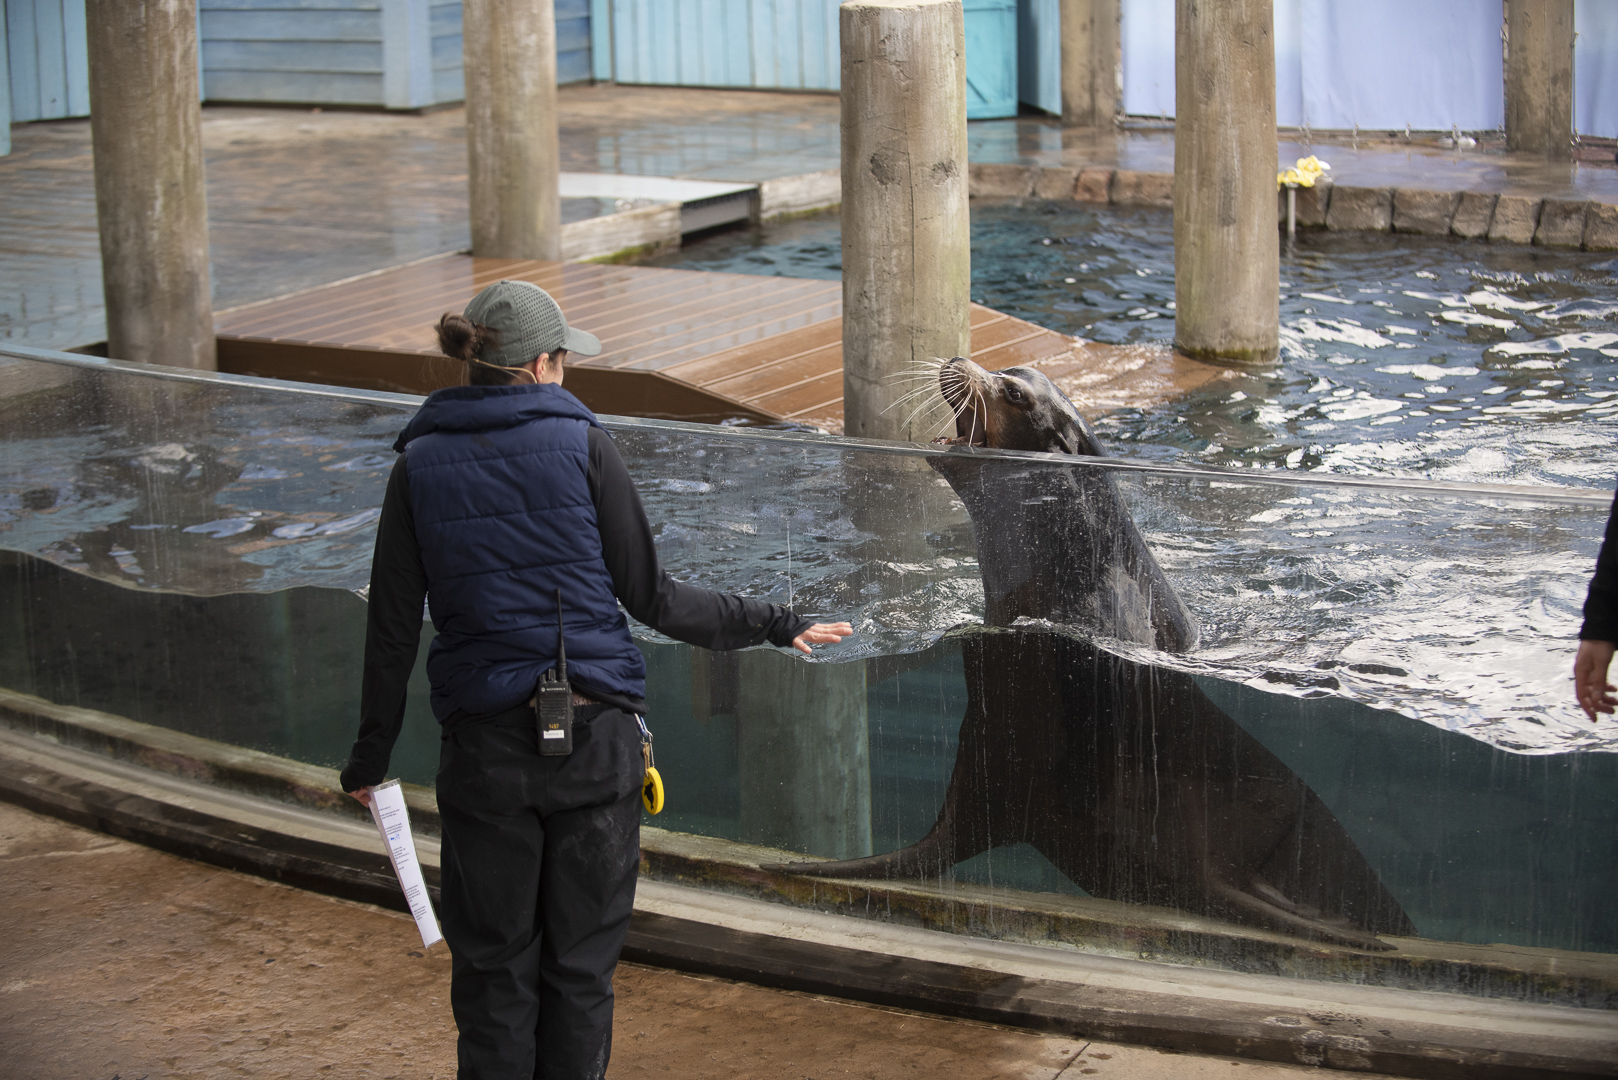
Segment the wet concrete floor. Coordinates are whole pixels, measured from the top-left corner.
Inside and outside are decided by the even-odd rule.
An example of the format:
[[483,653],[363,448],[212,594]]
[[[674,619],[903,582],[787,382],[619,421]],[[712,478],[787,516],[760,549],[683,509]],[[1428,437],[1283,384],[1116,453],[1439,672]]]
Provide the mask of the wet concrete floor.
[[[155,1080],[163,1078],[453,1077],[454,1027],[448,1004],[448,953],[442,945],[423,951],[410,921],[400,914],[333,899],[193,862],[0,803],[0,906],[10,922],[0,944],[0,1071],[14,1080]],[[1319,1071],[1083,1041],[896,1011],[628,964],[619,967],[612,1077],[775,1078],[782,1080],[916,1077],[931,1080],[1303,1080]]]
[[[468,246],[464,111],[455,107],[424,115],[207,106],[202,113],[216,310],[275,296]],[[834,95],[601,85],[564,87],[559,91],[561,169],[750,182],[835,168],[839,161],[839,99]],[[42,347],[71,348],[105,339],[88,120],[12,125],[13,153],[0,159],[0,338]],[[1618,166],[1593,160],[1570,165],[1537,164],[1484,145],[1468,150],[1444,150],[1431,140],[1285,138],[1277,155],[1286,162],[1313,149],[1332,163],[1337,183],[1513,192],[1618,202]],[[1022,117],[969,124],[969,159],[975,162],[1105,166],[1155,172],[1173,171],[1173,130],[1064,129],[1051,118]]]

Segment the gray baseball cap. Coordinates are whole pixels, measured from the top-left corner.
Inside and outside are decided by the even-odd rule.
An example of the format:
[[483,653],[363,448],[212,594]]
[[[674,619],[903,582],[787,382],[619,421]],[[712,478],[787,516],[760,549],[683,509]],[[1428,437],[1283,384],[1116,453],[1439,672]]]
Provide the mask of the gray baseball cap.
[[479,358],[485,363],[503,367],[513,367],[530,362],[541,354],[563,349],[584,356],[596,356],[602,351],[600,341],[592,334],[569,327],[559,305],[545,290],[529,282],[502,280],[484,289],[473,298],[463,313],[466,319],[496,331],[499,345],[486,345]]

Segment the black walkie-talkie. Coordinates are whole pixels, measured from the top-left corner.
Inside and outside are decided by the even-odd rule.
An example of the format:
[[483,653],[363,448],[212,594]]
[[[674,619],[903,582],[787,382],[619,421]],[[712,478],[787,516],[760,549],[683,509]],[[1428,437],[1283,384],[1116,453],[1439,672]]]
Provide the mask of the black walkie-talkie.
[[547,756],[568,756],[573,748],[573,697],[567,674],[563,636],[562,597],[559,588],[556,592],[558,631],[558,664],[542,674],[536,687],[535,708],[539,740],[539,754]]

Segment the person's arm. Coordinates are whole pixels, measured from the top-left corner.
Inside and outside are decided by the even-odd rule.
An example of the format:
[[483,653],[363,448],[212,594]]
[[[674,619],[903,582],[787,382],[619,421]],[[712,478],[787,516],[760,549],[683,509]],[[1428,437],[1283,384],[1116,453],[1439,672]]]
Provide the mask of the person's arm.
[[[589,480],[603,546],[603,555],[617,595],[630,615],[644,624],[675,639],[714,650],[732,650],[766,642],[788,648],[813,628],[811,622],[778,605],[680,583],[662,570],[657,557],[651,527],[625,465],[609,435],[594,426],[589,431]],[[819,634],[809,641],[838,640]]]
[[418,652],[427,581],[413,524],[404,456],[399,457],[390,475],[377,531],[368,598],[367,625],[359,733],[341,777],[341,788],[368,804],[369,788],[385,779],[391,753],[402,726],[408,681]]
[[1599,713],[1613,713],[1618,706],[1617,688],[1608,683],[1608,673],[1618,639],[1618,498],[1616,496],[1584,607],[1584,622],[1580,632],[1581,640],[1575,663],[1575,686],[1578,703],[1593,722]]

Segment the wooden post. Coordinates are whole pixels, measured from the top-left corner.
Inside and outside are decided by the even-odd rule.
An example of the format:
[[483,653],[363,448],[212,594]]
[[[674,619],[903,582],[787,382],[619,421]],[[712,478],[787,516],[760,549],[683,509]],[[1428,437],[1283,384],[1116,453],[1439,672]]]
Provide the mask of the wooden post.
[[903,407],[892,407],[909,386],[894,379],[917,362],[969,354],[970,255],[966,145],[964,27],[961,0],[850,0],[840,8],[841,70],[844,429],[849,436],[897,439],[923,438],[930,432],[913,430]]
[[201,139],[196,15],[195,0],[88,0],[86,9],[93,154],[109,352],[113,358],[205,369],[216,368],[208,252],[208,232]]
[[1115,121],[1119,106],[1118,78],[1120,58],[1120,0],[1060,0],[1062,119],[1066,125],[1098,127],[1111,126]]
[[737,734],[742,837],[745,841],[832,859],[860,858],[872,853],[869,727],[865,662],[812,663],[772,650],[750,650],[736,654]]
[[1213,361],[1268,362],[1277,357],[1279,344],[1279,247],[1276,232],[1276,175],[1275,72],[1271,0],[1176,0],[1176,106],[1174,203],[1176,299],[1175,347],[1190,356]]
[[552,0],[465,0],[463,7],[463,53],[473,255],[548,260],[560,259],[559,150],[556,105],[556,44]]
[[1505,100],[1507,148],[1556,160],[1572,159],[1573,114],[1574,0],[1506,0],[1507,31]]

